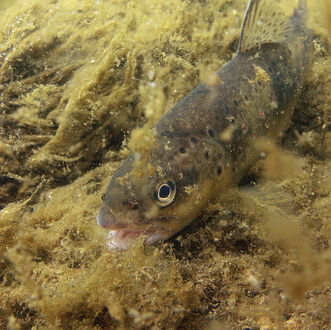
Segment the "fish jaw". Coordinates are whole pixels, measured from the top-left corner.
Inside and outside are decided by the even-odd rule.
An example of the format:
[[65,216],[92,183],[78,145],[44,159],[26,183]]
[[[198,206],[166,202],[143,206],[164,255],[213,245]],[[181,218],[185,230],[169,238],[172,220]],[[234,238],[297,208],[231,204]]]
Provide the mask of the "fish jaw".
[[171,237],[174,233],[168,230],[161,228],[155,228],[150,226],[146,226],[146,228],[135,228],[133,225],[131,229],[131,227],[128,223],[124,224],[118,221],[111,211],[108,207],[102,206],[98,214],[97,218],[97,222],[101,228],[109,229],[108,239],[107,246],[111,249],[115,249],[122,250],[127,249],[129,244],[133,242],[138,240],[140,237],[144,237],[147,244],[151,244],[158,241],[163,241]]
[[115,230],[109,230],[107,245],[110,250],[124,250],[128,248],[131,243],[137,242],[140,237],[145,238],[145,243],[150,244],[160,241],[164,241],[173,235],[164,230],[150,229],[132,229],[134,230],[126,229],[119,229]]

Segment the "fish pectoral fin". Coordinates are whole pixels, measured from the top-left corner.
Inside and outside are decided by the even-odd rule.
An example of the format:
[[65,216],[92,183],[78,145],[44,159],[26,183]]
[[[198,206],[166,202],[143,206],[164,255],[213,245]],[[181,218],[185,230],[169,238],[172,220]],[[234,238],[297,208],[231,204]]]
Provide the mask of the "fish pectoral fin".
[[293,29],[290,18],[281,10],[276,0],[250,0],[245,15],[243,22],[242,27],[238,50],[238,53],[245,53],[260,47],[264,44],[273,43],[286,44],[289,37]]

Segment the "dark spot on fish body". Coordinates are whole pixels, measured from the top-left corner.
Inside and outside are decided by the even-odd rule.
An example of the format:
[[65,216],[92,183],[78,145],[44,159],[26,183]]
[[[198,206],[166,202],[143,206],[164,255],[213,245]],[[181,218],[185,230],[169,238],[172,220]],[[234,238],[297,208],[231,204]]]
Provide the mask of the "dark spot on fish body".
[[213,129],[209,128],[207,131],[209,137],[214,138],[215,136],[215,131]]
[[222,168],[223,167],[219,166],[217,168],[217,175],[221,175],[222,173]]

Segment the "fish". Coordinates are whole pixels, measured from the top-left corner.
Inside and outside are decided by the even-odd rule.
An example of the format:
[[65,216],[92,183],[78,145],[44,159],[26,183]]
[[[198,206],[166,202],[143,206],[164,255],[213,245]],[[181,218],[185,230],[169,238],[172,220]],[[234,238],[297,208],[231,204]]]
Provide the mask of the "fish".
[[98,225],[110,231],[107,244],[110,249],[125,249],[140,237],[144,237],[145,244],[150,244],[171,238],[198,217],[206,206],[222,194],[226,194],[230,187],[237,184],[261,156],[261,150],[255,143],[260,139],[276,141],[290,124],[295,103],[301,95],[304,78],[312,59],[312,32],[306,27],[307,11],[306,1],[299,0],[290,16],[284,13],[276,0],[250,0],[244,16],[237,52],[234,58],[190,92],[161,117],[151,131],[150,141],[143,152],[137,151],[132,153],[118,168],[109,181],[97,219]]

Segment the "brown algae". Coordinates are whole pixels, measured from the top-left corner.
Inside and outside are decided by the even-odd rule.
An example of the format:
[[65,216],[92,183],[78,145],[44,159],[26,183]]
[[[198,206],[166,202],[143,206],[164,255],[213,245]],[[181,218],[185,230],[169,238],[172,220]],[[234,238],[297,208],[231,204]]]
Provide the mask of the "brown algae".
[[[50,327],[69,328],[281,328],[326,328],[330,326],[330,302],[331,122],[330,35],[327,2],[309,2],[310,25],[314,32],[316,57],[302,97],[295,111],[292,125],[279,142],[282,148],[270,146],[276,165],[271,157],[255,167],[247,181],[255,183],[231,191],[220,201],[210,206],[198,220],[172,241],[153,247],[146,247],[141,242],[124,252],[107,252],[105,232],[96,225],[95,217],[109,178],[127,153],[127,144],[136,145],[160,116],[196,85],[229,60],[235,52],[246,1],[119,1],[17,1],[0,6],[0,295],[0,326],[12,328]],[[293,158],[297,171],[286,171],[284,176],[275,176],[275,167],[282,166],[287,169]]]

